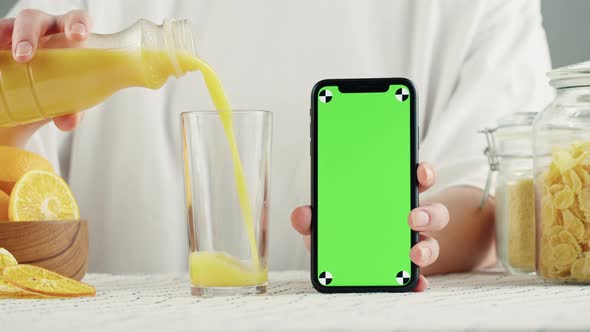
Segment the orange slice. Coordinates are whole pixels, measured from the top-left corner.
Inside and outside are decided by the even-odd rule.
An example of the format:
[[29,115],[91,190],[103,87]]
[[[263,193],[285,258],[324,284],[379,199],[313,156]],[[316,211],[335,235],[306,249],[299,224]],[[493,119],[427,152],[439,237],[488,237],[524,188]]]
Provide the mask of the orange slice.
[[0,221],[8,221],[9,219],[8,215],[9,203],[10,196],[4,192],[5,191],[0,190]]
[[3,248],[0,248],[0,276],[2,276],[2,271],[5,267],[17,265],[18,263],[15,257],[7,250]]
[[15,183],[27,172],[33,170],[37,170],[54,171],[51,163],[42,157],[34,153],[14,147],[6,146],[0,146],[0,190],[4,191],[5,193],[10,194]]
[[16,299],[31,299],[50,298],[43,295],[25,291],[15,287],[9,284],[2,279],[0,279],[0,299],[9,299],[7,298]]
[[46,171],[30,171],[21,177],[15,185],[11,194],[9,204],[9,221],[37,221],[60,220],[75,220],[80,219],[79,209],[73,194],[65,181],[60,177],[54,173]]
[[38,298],[42,296],[21,290],[5,282],[2,278],[2,270],[6,267],[10,266],[14,266],[18,264],[14,256],[7,250],[3,248],[0,248],[0,298]]
[[93,286],[62,276],[58,274],[42,268],[30,265],[17,265],[4,268],[3,279],[10,285],[26,291],[49,296],[62,297],[69,297],[92,296],[96,296],[96,290]]

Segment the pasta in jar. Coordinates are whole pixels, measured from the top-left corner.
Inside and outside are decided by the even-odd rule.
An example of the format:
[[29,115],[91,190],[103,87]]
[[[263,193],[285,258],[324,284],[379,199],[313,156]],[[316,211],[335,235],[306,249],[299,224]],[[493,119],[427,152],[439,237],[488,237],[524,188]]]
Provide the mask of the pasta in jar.
[[541,174],[540,183],[541,190],[540,194],[539,241],[538,273],[545,278],[567,281],[590,282],[590,157],[590,142],[573,143],[570,147],[556,147],[551,154],[551,162],[547,170]]
[[[515,274],[530,274],[535,272],[535,215],[533,175],[532,132],[532,123],[537,113],[531,112],[517,112],[499,120],[496,128],[482,130],[486,135],[488,146],[485,151],[490,165],[490,176],[484,192],[495,195],[496,223],[496,246],[499,259],[508,272]],[[496,177],[495,190],[491,190],[492,176]],[[486,204],[486,198],[482,203]]]

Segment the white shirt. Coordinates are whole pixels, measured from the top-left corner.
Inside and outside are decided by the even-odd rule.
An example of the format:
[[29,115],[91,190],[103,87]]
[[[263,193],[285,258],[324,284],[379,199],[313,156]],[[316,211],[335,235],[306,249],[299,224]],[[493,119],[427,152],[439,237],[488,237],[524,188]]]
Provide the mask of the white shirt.
[[[117,32],[143,17],[158,23],[168,17],[185,17],[191,20],[198,54],[211,64],[222,80],[235,109],[264,109],[274,112],[269,261],[270,269],[295,269],[307,267],[309,257],[298,234],[291,228],[289,217],[293,207],[309,203],[310,169],[308,137],[310,91],[315,82],[325,78],[398,76],[413,79],[419,92],[420,159],[435,164],[439,177],[435,190],[454,185],[471,185],[482,187],[487,173],[483,139],[476,130],[493,124],[497,118],[509,112],[543,107],[551,95],[545,76],[550,67],[547,45],[541,22],[539,2],[527,0],[381,1],[377,0],[221,1],[206,0],[164,1],[128,0],[37,0],[20,2],[14,11],[31,6],[57,15],[75,8],[87,8],[93,20],[95,32],[106,33]],[[90,223],[90,271],[122,273],[186,271],[188,250],[179,133],[179,113],[188,110],[214,109],[199,74],[190,74],[180,79],[172,79],[160,90],[133,88],[121,91],[87,112],[82,125],[71,134],[61,133],[51,125],[46,126],[33,138],[28,147],[50,159],[70,184],[78,200],[82,214]]]

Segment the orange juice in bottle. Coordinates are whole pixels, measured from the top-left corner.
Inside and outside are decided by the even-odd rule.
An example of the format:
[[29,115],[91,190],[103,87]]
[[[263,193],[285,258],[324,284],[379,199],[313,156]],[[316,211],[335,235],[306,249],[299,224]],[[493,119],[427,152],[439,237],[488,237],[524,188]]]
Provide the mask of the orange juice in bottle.
[[182,59],[194,59],[194,53],[191,33],[186,20],[167,20],[160,26],[145,20],[140,20],[128,29],[114,34],[91,34],[87,40],[78,44],[72,44],[66,40],[63,34],[48,36],[40,41],[40,47],[30,62],[23,65],[14,61],[10,50],[0,51],[0,127],[14,126],[76,112],[94,106],[119,90],[129,87],[145,87],[158,90],[172,75],[179,77],[190,71],[198,70],[195,62]]

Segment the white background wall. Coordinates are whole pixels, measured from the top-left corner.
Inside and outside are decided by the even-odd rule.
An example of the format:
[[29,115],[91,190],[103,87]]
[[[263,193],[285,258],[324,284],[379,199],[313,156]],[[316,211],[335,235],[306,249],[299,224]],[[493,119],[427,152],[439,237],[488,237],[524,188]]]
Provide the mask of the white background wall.
[[[551,52],[552,59],[554,67],[558,67],[587,60],[590,60],[590,42],[588,42],[588,35],[590,31],[590,0],[542,0],[542,8],[544,19],[544,25],[546,30]],[[17,0],[0,0],[0,16],[4,16],[7,12]]]

